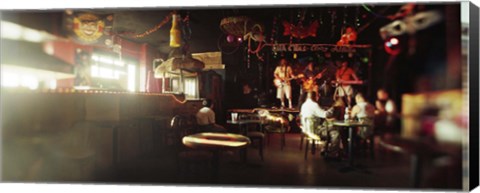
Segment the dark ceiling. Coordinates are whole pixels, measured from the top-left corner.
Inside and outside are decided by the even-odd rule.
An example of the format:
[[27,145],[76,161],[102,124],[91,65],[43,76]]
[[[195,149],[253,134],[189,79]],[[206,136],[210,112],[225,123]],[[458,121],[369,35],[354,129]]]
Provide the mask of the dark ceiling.
[[[354,5],[311,7],[313,6],[265,7],[217,8],[210,8],[176,9],[182,16],[189,15],[192,34],[190,41],[190,52],[198,52],[219,51],[218,40],[225,37],[219,26],[222,18],[232,16],[247,16],[265,26],[265,34],[270,41],[272,34],[272,28],[277,30],[273,38],[279,42],[289,42],[290,38],[282,35],[283,31],[282,21],[288,21],[292,23],[298,23],[303,12],[304,25],[316,20],[320,22],[316,38],[311,37],[301,40],[293,39],[294,42],[325,43],[334,43],[339,39],[342,27],[346,25],[353,25],[360,29],[358,43],[373,43],[379,40],[378,28],[392,21],[378,15],[390,15],[398,11],[400,5],[368,5],[369,11],[361,5]],[[127,33],[140,34],[152,28],[159,23],[170,13],[173,9],[150,9],[133,9],[73,10],[77,11],[86,11],[101,14],[114,14],[113,32],[117,34],[123,34]],[[22,24],[37,29],[49,31],[58,34],[62,34],[62,18],[65,10],[45,11],[2,11],[2,19]],[[162,53],[167,53],[171,50],[169,44],[171,21],[155,32],[142,38],[133,38],[127,35],[119,35],[123,38],[142,43],[147,43],[157,48]],[[277,24],[273,25],[274,18],[277,18]]]

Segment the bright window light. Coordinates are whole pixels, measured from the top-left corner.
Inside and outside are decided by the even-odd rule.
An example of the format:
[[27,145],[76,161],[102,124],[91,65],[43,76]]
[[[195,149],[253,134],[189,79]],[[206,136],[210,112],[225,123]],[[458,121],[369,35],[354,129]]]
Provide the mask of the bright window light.
[[119,60],[115,60],[114,63],[115,65],[119,66],[123,66],[126,64],[124,62]]
[[54,38],[56,37],[52,35],[45,32],[41,32],[37,30],[24,27],[20,25],[13,23],[5,21],[0,21],[1,30],[0,32],[1,38],[16,40],[21,40],[33,42],[42,42],[46,40],[56,39]]
[[98,70],[98,66],[96,65],[92,65],[91,68],[91,73],[92,77],[98,77],[99,75]]
[[22,27],[16,24],[9,22],[3,21],[2,20],[0,24],[1,28],[1,37],[7,39],[19,40],[21,38],[22,34]]
[[111,78],[115,77],[113,75],[113,70],[106,68],[101,67],[100,69],[99,67],[99,73],[100,77],[105,78]]
[[99,60],[99,57],[96,55],[92,55],[92,60],[97,61]]
[[52,89],[56,89],[57,85],[57,81],[54,79],[52,80],[50,80],[49,83],[49,88]]
[[6,73],[2,73],[2,86],[9,87],[17,87],[21,84],[20,83],[19,75],[17,74],[5,72]]
[[22,75],[21,85],[25,87],[27,87],[33,90],[37,89],[38,87],[38,81],[35,77],[26,75],[24,75],[23,77]]
[[23,31],[23,39],[27,41],[34,42],[42,42],[44,38],[43,39],[43,34],[35,30],[30,29],[26,28],[24,28]]
[[196,79],[194,78],[186,78],[185,81],[185,92],[184,92],[187,97],[191,98],[195,98],[196,96]]
[[135,81],[136,77],[135,79],[136,70],[135,65],[128,65],[128,85],[127,83],[128,89],[129,91],[134,92],[136,88],[135,87]]
[[109,64],[113,64],[113,59],[112,58],[104,57],[100,57],[99,61],[103,63]]

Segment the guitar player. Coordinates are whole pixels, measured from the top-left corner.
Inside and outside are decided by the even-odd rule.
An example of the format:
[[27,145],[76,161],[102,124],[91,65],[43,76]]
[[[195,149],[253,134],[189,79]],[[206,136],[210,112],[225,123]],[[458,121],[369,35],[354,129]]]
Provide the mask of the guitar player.
[[281,103],[281,107],[284,108],[285,106],[285,97],[287,98],[288,102],[289,108],[292,108],[292,88],[290,82],[290,80],[296,78],[293,73],[292,67],[288,65],[288,61],[283,58],[279,61],[279,65],[275,68],[274,74],[275,80],[274,79],[275,84],[277,87],[277,98],[280,99]]
[[319,97],[317,80],[321,78],[322,78],[323,74],[326,70],[325,68],[322,72],[320,72],[313,66],[315,65],[314,61],[309,61],[307,65],[303,71],[303,81],[300,93],[299,102],[299,106],[302,104],[305,99],[305,94],[309,92],[313,92],[317,98],[316,98],[312,100],[318,101],[318,95]]
[[352,68],[348,67],[348,63],[347,61],[343,61],[339,69],[337,69],[336,74],[337,89],[336,96],[333,97],[346,97],[348,106],[351,107],[351,102],[354,91],[351,85],[351,82],[361,82]]

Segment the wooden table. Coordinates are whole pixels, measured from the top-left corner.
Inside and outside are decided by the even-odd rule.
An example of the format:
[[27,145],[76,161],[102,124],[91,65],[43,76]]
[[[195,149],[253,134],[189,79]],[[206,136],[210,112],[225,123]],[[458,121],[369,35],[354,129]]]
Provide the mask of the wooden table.
[[249,138],[245,136],[236,134],[228,133],[217,133],[205,132],[203,133],[199,133],[183,137],[182,141],[185,146],[195,149],[199,149],[211,151],[213,155],[213,169],[212,174],[215,181],[218,177],[219,165],[220,153],[221,151],[238,149],[240,148],[244,148],[250,144],[251,142]]
[[261,128],[263,123],[264,125],[265,121],[257,119],[249,119],[247,120],[238,120],[234,121],[230,120],[227,120],[227,124],[238,125],[239,125],[240,134],[244,135],[246,136],[248,131],[248,127],[242,127],[249,124],[258,124]]
[[348,121],[335,121],[334,120],[333,125],[336,126],[349,129],[348,130],[348,158],[349,166],[352,167],[353,167],[354,162],[354,158],[353,153],[354,152],[353,145],[355,138],[354,132],[353,132],[355,127],[368,126],[370,126],[371,125],[365,122],[354,121],[350,121],[346,120]]

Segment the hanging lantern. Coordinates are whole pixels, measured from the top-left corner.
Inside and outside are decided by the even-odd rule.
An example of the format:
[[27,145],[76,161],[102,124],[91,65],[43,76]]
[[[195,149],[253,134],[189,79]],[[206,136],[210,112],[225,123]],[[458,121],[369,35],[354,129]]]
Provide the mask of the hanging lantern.
[[248,17],[244,16],[235,16],[233,17],[227,17],[222,19],[220,23],[220,27],[224,33],[232,35],[237,37],[245,35],[248,31],[245,31],[251,28],[254,24]]
[[170,47],[180,47],[181,45],[181,32],[179,24],[180,19],[180,15],[176,14],[173,14],[172,19],[172,26],[170,32]]

